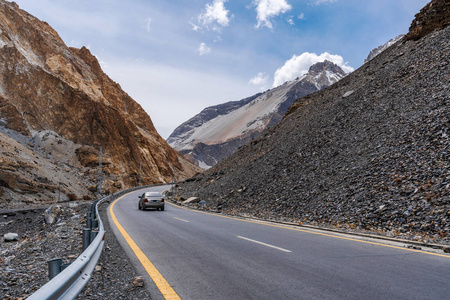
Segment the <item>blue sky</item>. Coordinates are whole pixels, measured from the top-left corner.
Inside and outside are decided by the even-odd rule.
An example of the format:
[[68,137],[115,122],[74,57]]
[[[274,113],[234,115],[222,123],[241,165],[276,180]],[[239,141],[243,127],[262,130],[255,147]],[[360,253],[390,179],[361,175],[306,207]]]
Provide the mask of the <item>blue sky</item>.
[[76,47],[87,46],[99,60],[104,71],[141,105],[151,117],[159,133],[165,138],[179,125],[208,106],[242,99],[301,75],[314,62],[329,59],[339,64],[348,71],[360,67],[370,50],[407,31],[414,16],[429,0],[205,0],[26,0],[16,0],[20,7],[42,20],[47,22],[57,31],[68,46]]

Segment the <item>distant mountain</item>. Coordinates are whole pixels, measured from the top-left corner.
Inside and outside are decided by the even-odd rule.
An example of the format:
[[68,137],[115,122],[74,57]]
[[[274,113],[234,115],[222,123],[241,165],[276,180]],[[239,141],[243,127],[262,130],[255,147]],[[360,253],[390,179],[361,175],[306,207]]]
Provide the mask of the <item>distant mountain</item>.
[[267,91],[239,101],[231,102],[206,108],[200,113],[176,128],[166,141],[192,162],[206,169],[212,166],[235,151],[241,146],[259,135],[268,128],[278,123],[292,103],[299,98],[329,86],[346,76],[345,72],[337,65],[329,61],[324,61],[311,66],[307,74],[294,80]]
[[336,228],[346,231],[367,232],[446,245],[450,245],[450,28],[450,0],[433,0],[422,9],[413,22],[406,37],[332,86],[297,100],[287,112],[282,121],[210,169],[184,182],[173,192],[175,199],[197,197],[205,201],[201,209],[220,210],[225,214],[248,216]]
[[193,175],[196,169],[168,145],[157,133],[150,118],[140,106],[101,70],[100,64],[87,48],[76,49],[67,47],[53,28],[19,8],[16,3],[0,0],[0,163],[0,204],[14,205],[14,203],[41,203],[55,200],[57,190],[61,187],[63,200],[69,192],[77,197],[93,197],[96,187],[100,147],[103,151],[103,191],[111,192],[138,184],[141,163],[141,183],[158,183],[171,181],[174,177],[183,178]]
[[406,35],[402,34],[388,41],[387,43],[376,48],[371,51],[368,56],[364,61],[364,63],[366,63],[394,44],[400,40]]

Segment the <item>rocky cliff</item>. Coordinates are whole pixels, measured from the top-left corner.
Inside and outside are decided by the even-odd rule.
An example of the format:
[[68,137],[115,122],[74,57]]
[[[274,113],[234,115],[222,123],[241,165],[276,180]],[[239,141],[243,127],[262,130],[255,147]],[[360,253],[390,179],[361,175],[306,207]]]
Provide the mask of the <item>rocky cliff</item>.
[[169,144],[191,161],[206,169],[212,166],[235,151],[241,146],[258,136],[268,128],[278,123],[291,104],[297,99],[331,85],[347,75],[338,65],[328,61],[324,61],[311,66],[307,74],[294,80],[267,91],[242,100],[218,105],[206,108],[200,113],[176,128],[167,140]]
[[[71,184],[63,183],[65,190],[79,197],[86,193],[85,182],[95,186],[96,169],[99,159],[99,148],[103,148],[104,187],[108,192],[137,184],[140,163],[142,159],[142,183],[166,182],[194,174],[196,170],[191,166],[158,135],[150,118],[140,106],[103,72],[97,60],[87,48],[76,49],[67,47],[55,31],[45,22],[41,21],[19,8],[17,4],[0,0],[0,127],[4,146],[0,159],[9,162],[0,168],[0,188],[8,199],[23,199],[24,195],[34,192],[44,199],[55,198],[52,194],[65,173],[70,173],[79,178]],[[58,176],[38,167],[43,158],[53,166],[48,169],[62,171]],[[28,166],[16,167],[23,159]],[[18,183],[26,181],[23,187]],[[22,189],[25,185],[33,188]]]
[[445,28],[450,25],[450,2],[447,0],[432,0],[417,14],[409,29],[409,31],[406,36],[406,40],[417,40],[426,35],[436,30],[441,30]]
[[[196,196],[206,201],[205,207],[214,210],[220,209],[227,214],[244,215],[374,233],[440,243],[450,244],[450,27],[442,29],[439,22],[419,39],[401,40],[346,77],[330,87],[297,100],[289,110],[281,122],[206,172],[191,179],[178,187],[175,193],[176,198]],[[449,15],[431,14],[431,21],[426,17],[436,5],[449,3],[447,1],[432,1],[417,17],[413,24],[431,22]],[[414,25],[410,34],[416,31]]]

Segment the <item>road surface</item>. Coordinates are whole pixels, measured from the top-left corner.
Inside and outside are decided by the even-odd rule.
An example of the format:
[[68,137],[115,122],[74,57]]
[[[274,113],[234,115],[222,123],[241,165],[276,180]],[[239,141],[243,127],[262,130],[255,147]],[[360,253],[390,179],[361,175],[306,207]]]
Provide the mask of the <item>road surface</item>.
[[350,236],[292,226],[287,226],[249,220],[231,218],[218,214],[189,210],[166,202],[165,211],[138,211],[138,196],[145,191],[163,191],[170,186],[163,186],[133,192],[122,197],[112,204],[108,210],[111,226],[117,237],[140,274],[144,275],[147,287],[154,299],[355,299],[450,299],[450,255],[440,251],[429,252],[421,250],[407,249],[405,245],[388,243],[378,240],[361,239]]

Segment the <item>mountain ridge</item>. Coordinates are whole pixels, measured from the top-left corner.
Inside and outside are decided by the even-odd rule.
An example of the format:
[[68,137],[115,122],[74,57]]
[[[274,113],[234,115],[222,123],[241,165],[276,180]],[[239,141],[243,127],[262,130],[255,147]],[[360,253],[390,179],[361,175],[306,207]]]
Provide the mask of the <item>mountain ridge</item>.
[[367,57],[364,61],[364,63],[366,63],[371,60],[379,54],[397,42],[402,39],[405,35],[400,35],[396,37],[392,39],[391,39],[386,43],[370,51],[369,55]]

